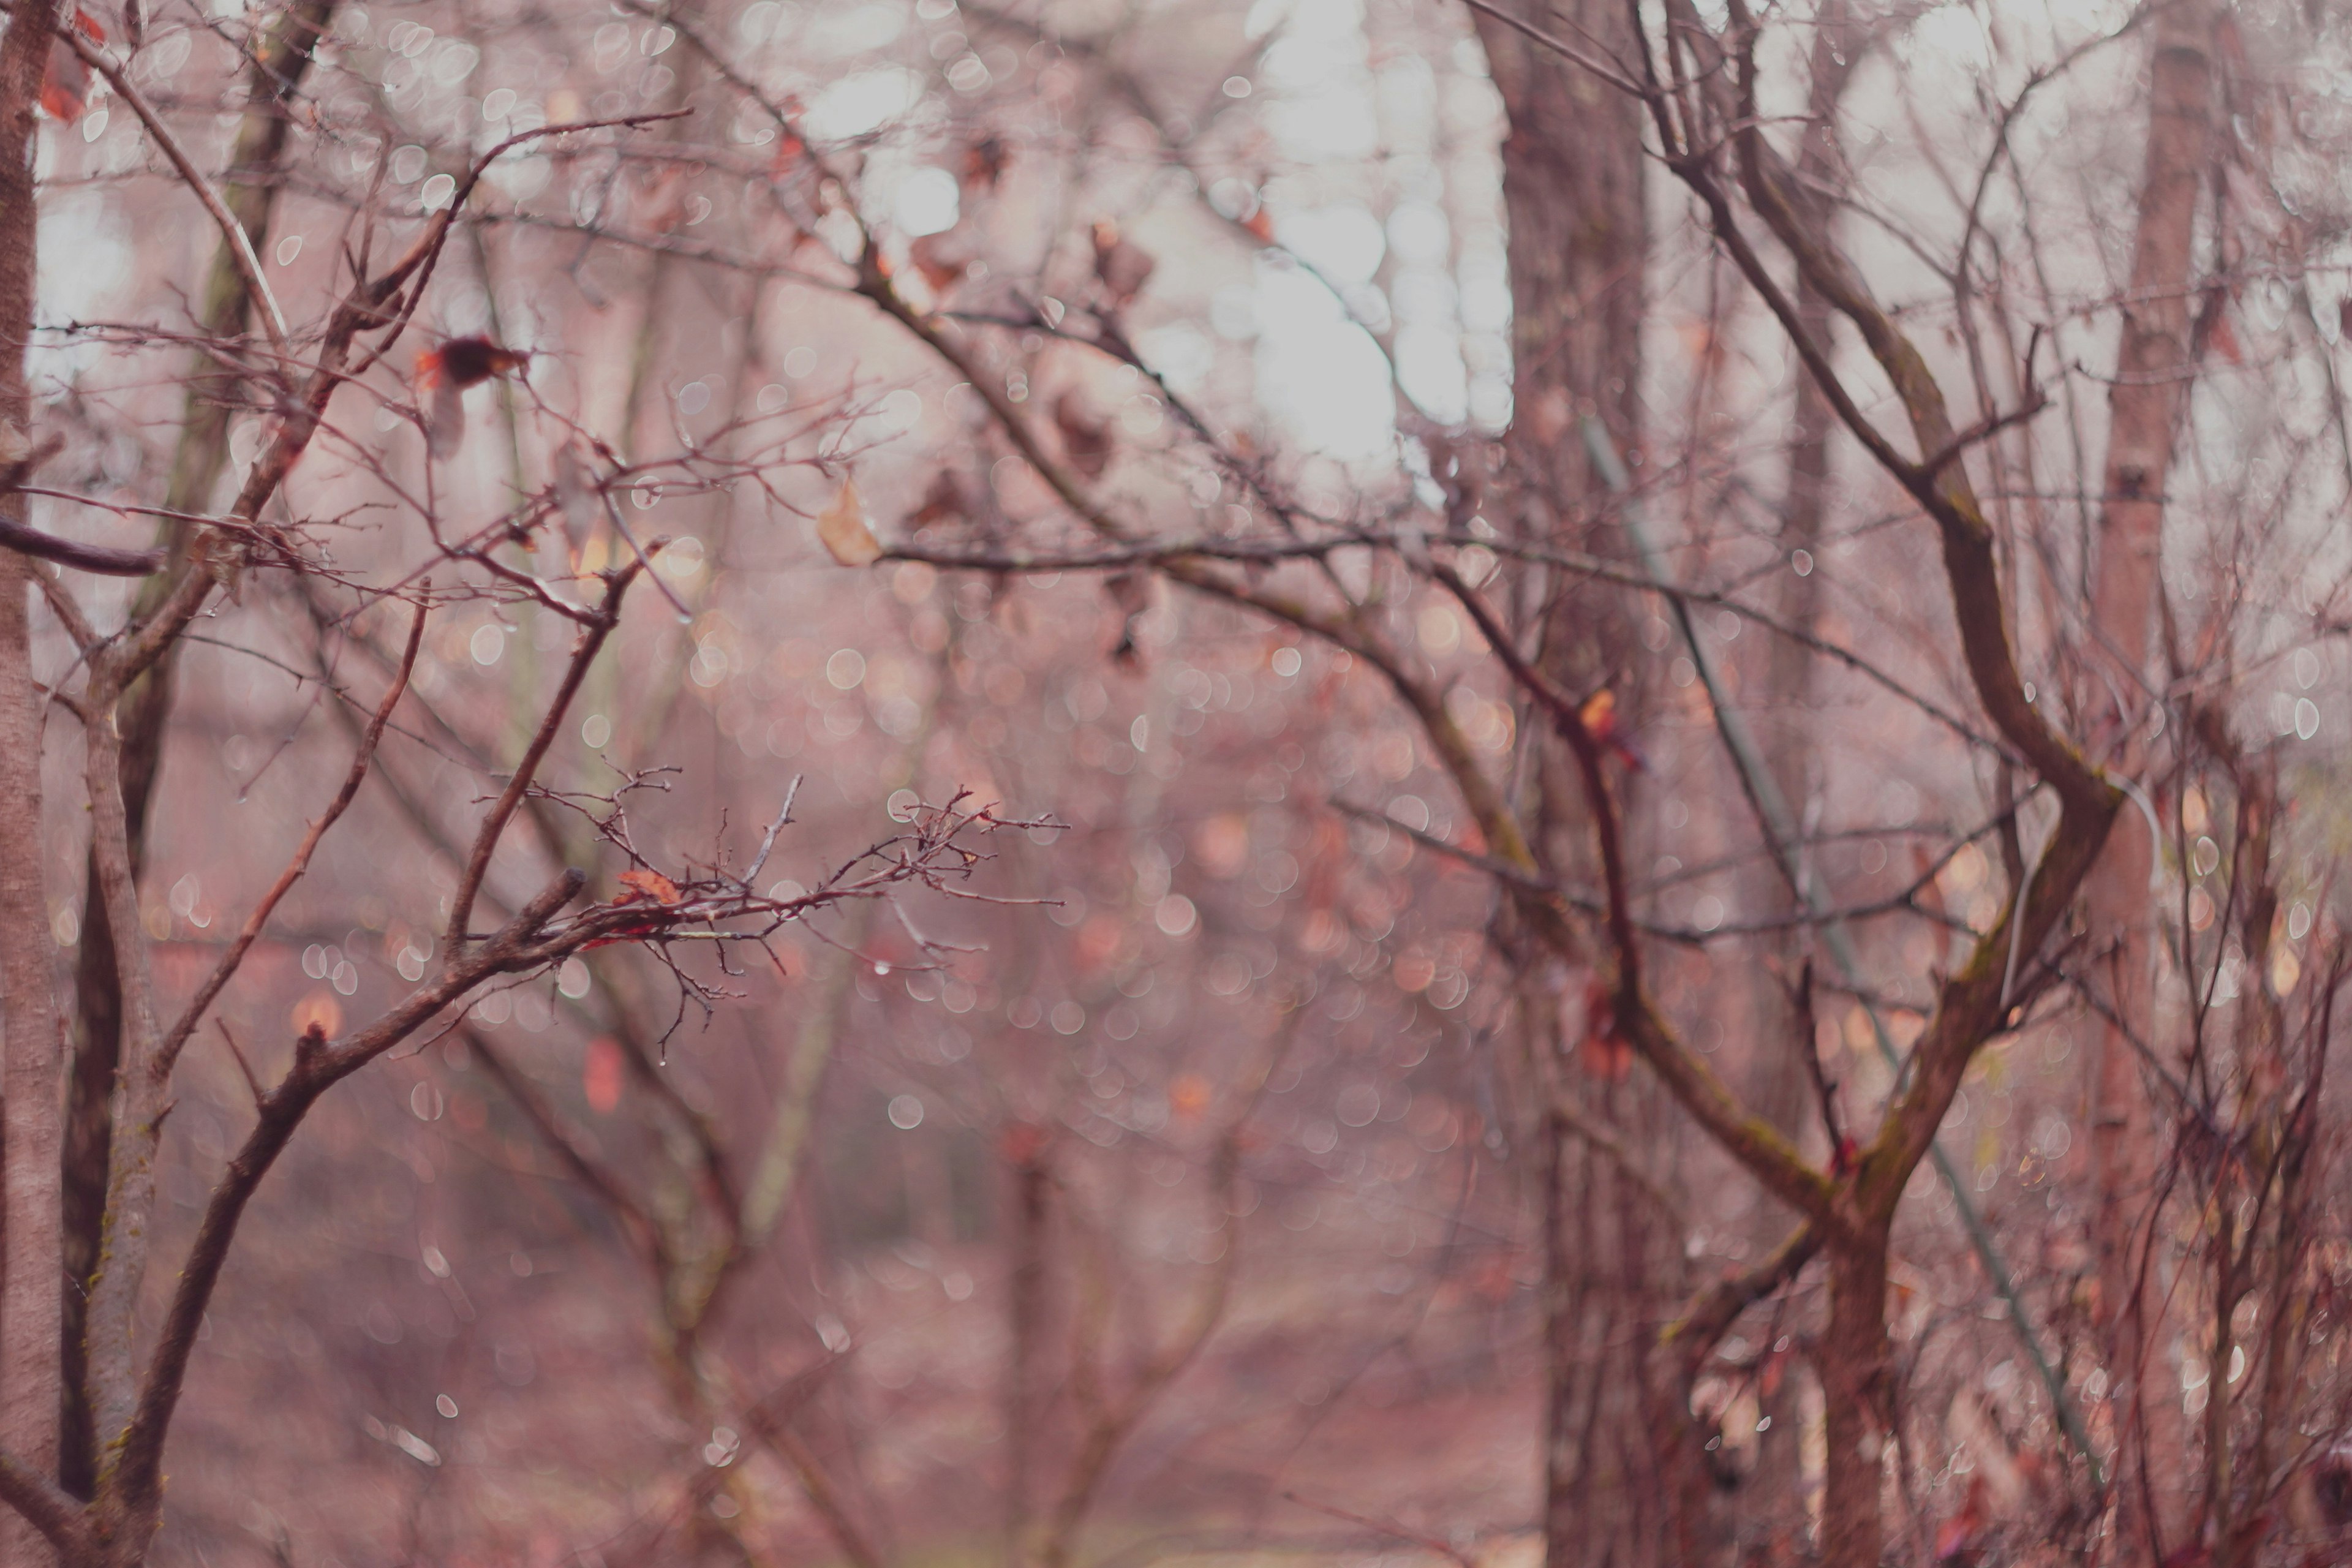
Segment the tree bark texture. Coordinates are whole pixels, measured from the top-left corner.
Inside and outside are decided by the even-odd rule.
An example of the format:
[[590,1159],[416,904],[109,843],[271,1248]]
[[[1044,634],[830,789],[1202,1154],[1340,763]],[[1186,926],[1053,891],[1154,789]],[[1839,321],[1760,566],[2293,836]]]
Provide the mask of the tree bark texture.
[[[1475,21],[1507,116],[1502,159],[1513,300],[1514,410],[1494,521],[1507,531],[1593,553],[1626,555],[1623,541],[1593,519],[1606,495],[1580,436],[1581,421],[1596,417],[1628,461],[1639,461],[1640,331],[1647,242],[1639,105],[1526,37],[1479,14]],[[1542,1309],[1546,1368],[1544,1531],[1548,1567],[1645,1561],[1635,1545],[1645,1514],[1630,1459],[1647,1401],[1629,1344],[1654,1331],[1646,1258],[1622,1255],[1628,1235],[1607,1218],[1614,1175],[1572,1144],[1556,1116],[1540,1119],[1546,1275]],[[1553,586],[1542,609],[1545,672],[1572,691],[1614,678],[1633,638],[1622,607],[1595,591]],[[1556,809],[1577,795],[1571,769],[1553,756],[1539,784],[1555,847],[1573,863],[1589,857],[1590,830],[1580,814]],[[1630,16],[1615,0],[1560,0],[1549,24],[1631,56]],[[1563,1091],[1581,1098],[1601,1088],[1563,1061]],[[1621,715],[1635,723],[1633,692],[1617,690]]]
[[[59,1389],[59,1038],[55,991],[55,953],[45,890],[41,764],[46,694],[35,682],[29,639],[30,561],[0,551],[0,1027],[5,1030],[0,1058],[0,1184],[5,1184],[5,1238],[0,1240],[0,1445],[44,1478],[55,1472]],[[0,432],[28,442],[31,407],[25,357],[32,329],[37,264],[37,212],[33,169],[36,105],[50,43],[51,6],[20,3],[0,41]],[[14,1510],[0,1510],[0,1563],[29,1568],[55,1561],[47,1542]],[[0,496],[0,515],[26,521],[24,496]]]
[[[60,1479],[74,1495],[88,1498],[95,1482],[94,1435],[84,1388],[83,1291],[98,1266],[110,1160],[110,1105],[121,1055],[121,999],[112,934],[93,859],[87,869],[75,975],[76,1009],[63,1141],[63,1302]],[[280,183],[278,174],[291,131],[290,107],[333,10],[333,0],[302,0],[266,35],[247,69],[247,100],[221,196],[257,252],[264,248]],[[193,361],[163,506],[179,513],[207,511],[228,459],[228,434],[237,390],[211,371],[220,361],[200,353]],[[116,719],[122,736],[121,786],[133,874],[143,868],[151,798],[162,766],[165,724],[173,706],[176,644],[123,695]],[[209,338],[233,338],[250,329],[253,307],[235,258],[225,244],[217,249],[202,296],[201,319]],[[176,521],[163,526],[167,567],[143,584],[133,614],[152,614],[175,576],[192,531]]]
[[[2154,23],[2147,146],[2110,416],[2092,582],[2094,626],[2105,653],[2086,682],[2085,713],[2125,775],[2144,773],[2165,496],[2191,377],[2189,279],[2199,193],[2206,166],[2212,110],[2211,14],[2201,0],[2158,7]],[[2113,1012],[2092,1055],[2099,1300],[2119,1443],[2117,1464],[2127,1561],[2157,1563],[2180,1542],[2192,1492],[2180,1382],[2162,1306],[2168,1290],[2160,1224],[2141,1225],[2163,1155],[2164,1116],[2144,1082],[2132,1038],[2153,1041],[2157,957],[2147,889],[2154,851],[2146,817],[2126,810],[2086,889],[2090,945]]]

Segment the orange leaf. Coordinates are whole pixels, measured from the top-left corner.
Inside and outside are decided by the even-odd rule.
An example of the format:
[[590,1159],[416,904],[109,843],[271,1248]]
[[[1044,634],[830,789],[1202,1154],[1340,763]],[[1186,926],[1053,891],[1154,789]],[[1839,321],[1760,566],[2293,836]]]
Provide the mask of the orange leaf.
[[1184,1073],[1177,1076],[1169,1085],[1168,1099],[1171,1110],[1180,1121],[1189,1121],[1197,1118],[1208,1109],[1213,1098],[1213,1089],[1206,1079],[1196,1073]]
[[1589,1035],[1582,1042],[1580,1055],[1582,1067],[1589,1075],[1611,1082],[1622,1082],[1628,1075],[1633,1051],[1626,1042],[1613,1034]]
[[1595,741],[1606,743],[1615,737],[1617,700],[1612,691],[1604,688],[1593,693],[1579,709],[1579,720]]
[[40,107],[50,118],[68,124],[79,119],[86,106],[89,82],[89,69],[81,58],[64,42],[52,44],[40,91]]
[[299,1033],[317,1032],[323,1037],[331,1037],[341,1032],[341,1014],[340,1004],[333,995],[323,990],[314,990],[297,1004],[292,1014],[292,1025]]
[[609,1038],[598,1037],[590,1043],[583,1060],[583,1096],[592,1110],[599,1114],[610,1114],[618,1105],[624,1084],[624,1062],[618,1046]]
[[[618,880],[636,895],[652,900],[666,906],[677,904],[682,900],[683,895],[676,884],[661,873],[649,869],[631,869],[621,874]],[[632,901],[625,897],[620,901]]]
[[815,526],[821,542],[836,563],[853,568],[869,565],[880,555],[880,545],[865,519],[861,500],[854,481],[844,481],[834,502],[819,514]]

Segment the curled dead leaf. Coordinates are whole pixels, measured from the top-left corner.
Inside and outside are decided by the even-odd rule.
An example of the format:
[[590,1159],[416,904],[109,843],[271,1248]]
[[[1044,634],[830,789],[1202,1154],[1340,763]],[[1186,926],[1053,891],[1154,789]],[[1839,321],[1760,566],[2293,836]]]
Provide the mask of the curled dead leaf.
[[[72,46],[61,39],[52,44],[45,70],[39,100],[41,110],[53,119],[67,124],[77,121],[87,107],[90,83],[90,69]],[[91,44],[103,44],[108,37],[104,26],[86,10],[75,9],[72,25],[76,33]]]
[[618,879],[628,891],[617,902],[631,902],[641,897],[667,906],[677,904],[682,900],[683,894],[674,882],[659,872],[646,868],[635,868],[620,874]]
[[865,519],[861,500],[854,481],[845,480],[833,502],[820,513],[815,526],[821,542],[836,563],[852,568],[873,564],[881,552],[878,542]]
[[1105,306],[1113,312],[1123,309],[1138,296],[1156,268],[1157,258],[1132,241],[1123,237],[1116,222],[1108,218],[1096,221],[1092,228],[1096,271],[1102,287]]

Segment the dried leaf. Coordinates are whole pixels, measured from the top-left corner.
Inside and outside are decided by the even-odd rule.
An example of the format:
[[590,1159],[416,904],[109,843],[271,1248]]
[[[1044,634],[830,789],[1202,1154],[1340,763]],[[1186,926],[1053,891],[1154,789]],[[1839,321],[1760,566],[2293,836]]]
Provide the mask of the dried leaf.
[[1632,1058],[1632,1049],[1626,1042],[1613,1034],[1587,1036],[1581,1045],[1580,1058],[1583,1070],[1590,1076],[1612,1083],[1623,1082],[1628,1076]]
[[834,561],[844,566],[861,567],[872,564],[880,555],[880,545],[864,517],[862,502],[854,481],[845,480],[833,503],[821,512],[816,522],[818,536]]
[[2212,351],[2230,364],[2242,365],[2245,363],[2245,356],[2225,308],[2214,316],[2209,342]]
[[918,237],[908,247],[908,258],[935,293],[941,294],[966,276],[969,267],[975,258],[971,237],[960,227]]
[[1065,392],[1054,405],[1053,417],[1070,465],[1089,480],[1101,478],[1109,466],[1115,448],[1108,422],[1093,417],[1076,391]]
[[1140,663],[1140,651],[1137,637],[1137,619],[1150,608],[1150,578],[1143,572],[1129,570],[1105,578],[1105,590],[1120,615],[1120,637],[1110,652],[1115,660],[1131,668]]
[[1585,700],[1579,710],[1579,719],[1593,740],[1606,744],[1615,739],[1617,729],[1617,700],[1612,691],[1605,688],[1596,691]]
[[[89,67],[67,42],[60,40],[52,44],[46,66],[39,100],[42,110],[59,122],[69,123],[77,121],[87,106],[90,78]],[[104,44],[107,35],[104,26],[87,11],[77,8],[72,21],[75,31],[93,44]]]
[[[635,868],[621,873],[618,880],[635,894],[667,906],[679,903],[684,896],[674,882],[659,872],[646,868]],[[621,902],[634,901],[631,897],[625,895]]]
[[1193,1121],[1208,1110],[1213,1099],[1213,1088],[1205,1078],[1196,1073],[1179,1074],[1171,1083],[1168,1091],[1169,1107],[1177,1119],[1183,1121]]
[[454,338],[416,356],[415,379],[418,394],[428,405],[426,425],[429,453],[436,458],[451,458],[461,446],[465,433],[463,391],[498,375],[514,374],[527,366],[529,354],[505,348],[480,335]]
[[1092,232],[1097,276],[1102,283],[1107,308],[1115,311],[1123,308],[1139,293],[1158,265],[1154,256],[1131,241],[1121,237],[1118,225],[1108,218],[1095,222]]
[[1004,172],[1010,158],[1009,147],[1001,137],[989,133],[964,149],[962,176],[967,189],[992,192]]
[[968,515],[967,501],[961,475],[950,467],[938,470],[917,509],[906,518],[905,526],[909,529],[919,529],[934,523],[963,521]]
[[590,1043],[583,1058],[583,1095],[592,1110],[601,1115],[610,1114],[618,1106],[624,1087],[625,1063],[618,1045],[611,1039],[600,1037]]
[[52,119],[69,124],[78,120],[86,107],[89,82],[89,68],[65,42],[52,44],[40,92],[40,109]]
[[1628,1075],[1632,1055],[1631,1046],[1615,1029],[1615,998],[1608,986],[1597,975],[1587,980],[1582,999],[1586,1024],[1580,1051],[1581,1065],[1588,1074],[1610,1082],[1622,1082]]

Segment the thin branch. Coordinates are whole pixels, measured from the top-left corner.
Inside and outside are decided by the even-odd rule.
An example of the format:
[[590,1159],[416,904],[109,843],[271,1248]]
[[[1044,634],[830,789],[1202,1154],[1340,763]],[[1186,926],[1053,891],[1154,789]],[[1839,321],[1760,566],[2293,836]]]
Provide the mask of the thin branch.
[[337,1045],[315,1027],[297,1043],[294,1064],[267,1098],[257,1121],[215,1188],[177,1279],[141,1391],[135,1415],[124,1434],[107,1494],[113,1507],[128,1514],[142,1540],[151,1537],[163,1503],[160,1468],[164,1439],[209,1302],[247,1204],[312,1106],[332,1086],[404,1040],[483,979],[502,970],[532,967],[543,961],[533,942],[549,921],[579,893],[585,878],[568,868],[487,942],[453,962],[436,981],[419,988],[374,1022]]
[[629,583],[641,568],[641,563],[634,563],[612,574],[598,616],[581,638],[560,687],[509,781],[481,825],[452,901],[444,943],[454,955],[468,942],[467,925],[480,884],[507,824],[528,790],[597,653],[618,623],[619,604]]
[[420,648],[429,606],[421,599],[415,607],[410,628],[396,674],[364,731],[339,792],[321,816],[312,823],[297,850],[274,884],[253,909],[239,933],[157,1047],[157,1070],[168,1076],[178,1055],[209,1007],[234,975],[279,902],[305,873],[318,845],[348,808],[370,772],[377,747],[393,712],[405,690]]
[[248,235],[152,105],[130,79],[127,72],[80,30],[69,10],[60,12],[52,30],[92,69],[98,72],[131,110],[218,228],[248,294],[259,308],[270,345],[283,365],[292,361],[288,324],[264,274]]

